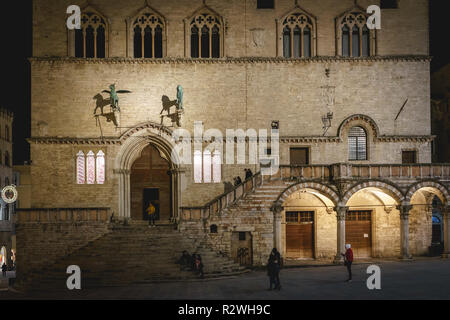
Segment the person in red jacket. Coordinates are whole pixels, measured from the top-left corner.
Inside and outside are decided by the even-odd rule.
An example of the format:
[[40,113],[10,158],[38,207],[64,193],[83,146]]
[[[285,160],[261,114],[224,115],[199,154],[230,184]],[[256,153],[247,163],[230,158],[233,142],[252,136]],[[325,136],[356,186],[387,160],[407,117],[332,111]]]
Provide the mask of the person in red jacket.
[[352,273],[351,268],[353,261],[353,252],[350,244],[346,244],[345,246],[346,250],[345,254],[341,254],[344,256],[344,264],[347,268],[349,277],[347,281],[347,282],[351,282],[352,280]]

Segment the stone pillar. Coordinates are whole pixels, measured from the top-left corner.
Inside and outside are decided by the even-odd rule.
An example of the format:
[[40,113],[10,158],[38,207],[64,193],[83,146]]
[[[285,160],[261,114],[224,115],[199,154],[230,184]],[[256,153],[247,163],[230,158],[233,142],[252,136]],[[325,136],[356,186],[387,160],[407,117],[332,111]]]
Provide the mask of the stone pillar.
[[397,206],[397,208],[400,212],[400,218],[401,226],[400,224],[401,244],[401,257],[399,258],[406,260],[411,259],[411,257],[409,253],[409,213],[413,206],[408,203],[406,203],[401,205]]
[[124,219],[129,219],[131,216],[131,198],[130,179],[130,175],[131,171],[124,169],[118,169],[113,172],[119,175],[119,201],[118,206],[119,210],[118,217],[121,219],[126,218]]
[[2,221],[6,220],[7,214],[7,206],[6,202],[3,201],[3,198],[2,200],[0,196],[0,221]]
[[339,205],[333,210],[335,210],[337,219],[337,251],[334,262],[338,264],[343,263],[344,259],[342,255],[345,251],[345,227],[346,215],[348,211],[348,207],[346,206]]
[[283,209],[281,203],[275,203],[272,207],[271,209],[274,215],[274,221],[273,219],[274,227],[273,225],[274,231],[274,246],[280,253],[282,252],[281,247],[281,229],[282,211]]
[[444,251],[442,255],[443,258],[450,258],[450,206],[444,206],[442,212],[444,227]]

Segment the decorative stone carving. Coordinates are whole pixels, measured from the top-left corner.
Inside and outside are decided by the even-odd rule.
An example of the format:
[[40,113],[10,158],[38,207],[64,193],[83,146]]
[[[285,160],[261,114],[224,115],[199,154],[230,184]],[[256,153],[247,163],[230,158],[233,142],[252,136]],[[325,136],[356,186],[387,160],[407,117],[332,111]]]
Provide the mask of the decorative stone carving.
[[260,28],[255,28],[250,30],[251,32],[252,38],[252,42],[254,46],[254,47],[259,48],[264,46],[264,29]]

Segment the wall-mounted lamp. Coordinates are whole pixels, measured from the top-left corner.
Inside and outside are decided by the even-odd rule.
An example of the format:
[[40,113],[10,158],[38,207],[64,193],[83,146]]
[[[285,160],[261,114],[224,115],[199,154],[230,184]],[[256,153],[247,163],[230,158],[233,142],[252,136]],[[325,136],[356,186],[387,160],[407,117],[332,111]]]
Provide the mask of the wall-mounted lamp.
[[331,126],[331,121],[333,118],[333,114],[332,112],[328,112],[327,115],[322,117],[323,126],[324,134],[322,135],[325,135],[328,130]]

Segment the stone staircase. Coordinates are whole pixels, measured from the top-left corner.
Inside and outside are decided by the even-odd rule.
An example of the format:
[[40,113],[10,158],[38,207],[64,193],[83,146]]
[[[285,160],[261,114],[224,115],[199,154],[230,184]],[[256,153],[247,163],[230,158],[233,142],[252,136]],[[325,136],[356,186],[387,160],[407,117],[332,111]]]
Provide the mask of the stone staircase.
[[113,286],[122,286],[131,284],[158,281],[199,279],[192,271],[181,271],[180,266],[176,263],[184,249],[191,254],[195,252],[201,255],[204,266],[205,278],[210,278],[237,275],[248,272],[246,268],[235,263],[227,257],[221,255],[209,249],[206,243],[189,239],[175,229],[173,225],[168,224],[149,227],[147,223],[141,222],[133,222],[128,225],[120,225],[114,224],[110,226],[111,231],[98,240],[92,242],[59,261],[54,265],[43,271],[41,276],[36,276],[30,286],[31,290],[66,290],[66,281],[69,276],[66,272],[67,267],[71,265],[78,265],[81,269],[82,288]]
[[254,191],[246,194],[234,204],[227,208],[232,211],[247,212],[261,211],[270,209],[274,202],[278,197],[290,184],[280,180],[267,180],[269,181],[264,181],[262,185],[258,186]]

